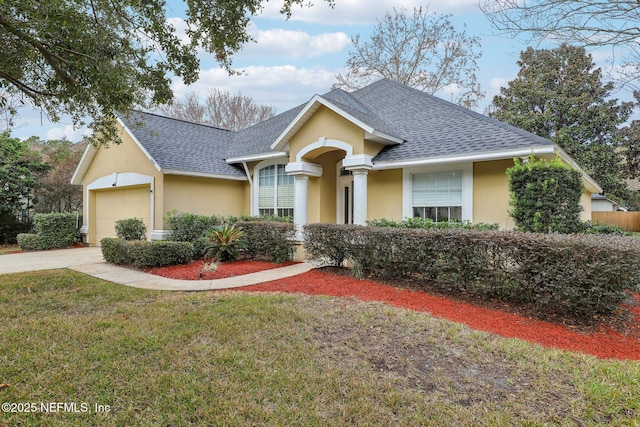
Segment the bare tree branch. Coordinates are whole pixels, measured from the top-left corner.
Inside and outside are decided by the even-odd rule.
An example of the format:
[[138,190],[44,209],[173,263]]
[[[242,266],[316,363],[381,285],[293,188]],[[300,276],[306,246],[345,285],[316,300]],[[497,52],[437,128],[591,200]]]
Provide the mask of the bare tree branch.
[[[477,0],[477,4],[496,29],[501,32],[512,35],[528,34],[534,39],[551,39],[587,47],[609,46],[613,48],[613,53],[623,70],[621,84],[630,83],[640,76],[638,65],[640,61],[640,55],[638,51],[640,39],[640,3],[636,0]],[[628,74],[625,82],[625,67]]]
[[404,9],[394,9],[392,13],[387,13],[375,28],[369,41],[363,42],[359,36],[352,37],[353,50],[347,61],[348,72],[344,75],[338,75],[336,86],[348,90],[355,90],[380,78],[385,77],[433,94],[449,89],[456,88],[456,92],[452,92],[454,101],[470,108],[476,106],[479,99],[484,96],[477,81],[476,72],[478,68],[477,61],[481,55],[477,51],[480,46],[478,38],[469,36],[463,31],[457,31],[449,20],[450,15],[438,15],[430,13],[427,8],[420,7],[413,10],[413,14],[409,15]]
[[175,101],[170,105],[160,107],[159,109],[162,114],[179,119],[209,125],[228,130],[238,131],[265,120],[274,116],[276,111],[275,107],[271,106],[256,104],[252,98],[245,96],[240,93],[235,94],[217,89],[213,89],[208,92],[203,105],[197,93],[187,94],[184,99]]

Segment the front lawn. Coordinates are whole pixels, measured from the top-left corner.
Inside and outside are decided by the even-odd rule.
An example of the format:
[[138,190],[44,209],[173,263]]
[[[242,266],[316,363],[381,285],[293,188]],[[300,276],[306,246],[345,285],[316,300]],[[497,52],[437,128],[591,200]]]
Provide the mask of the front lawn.
[[77,273],[62,270],[0,276],[0,335],[0,403],[66,403],[57,413],[0,413],[0,425],[371,425],[451,425],[592,424],[633,425],[640,422],[640,362],[599,360],[590,356],[541,348],[518,340],[500,338],[422,313],[345,298],[235,292],[177,293],[147,291],[114,285]]

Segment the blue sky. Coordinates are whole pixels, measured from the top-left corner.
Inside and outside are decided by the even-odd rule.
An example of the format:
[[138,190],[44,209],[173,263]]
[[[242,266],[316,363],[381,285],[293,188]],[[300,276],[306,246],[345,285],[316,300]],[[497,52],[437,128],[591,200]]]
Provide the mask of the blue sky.
[[[346,71],[345,65],[351,46],[350,37],[358,34],[366,40],[376,22],[395,7],[412,11],[413,7],[429,5],[429,11],[453,15],[451,19],[459,32],[466,25],[467,34],[480,36],[482,56],[479,61],[479,82],[486,95],[479,108],[480,112],[508,81],[512,80],[518,72],[517,60],[519,53],[527,47],[527,41],[496,35],[487,20],[472,0],[432,0],[430,4],[414,0],[385,1],[381,0],[337,0],[333,10],[323,0],[316,0],[311,8],[294,8],[292,18],[288,20],[278,13],[281,3],[277,1],[267,3],[261,15],[252,20],[251,32],[257,43],[250,43],[234,57],[234,67],[245,72],[240,76],[230,76],[220,68],[210,55],[202,53],[200,78],[194,85],[188,86],[175,79],[172,86],[177,99],[190,92],[205,93],[213,87],[252,97],[256,102],[275,106],[280,113],[307,101],[315,94],[327,92],[335,81],[335,76]],[[38,111],[23,107],[11,135],[22,138],[35,135],[43,139],[58,139],[64,137],[75,142],[82,138],[83,129],[74,129],[69,120],[53,123]],[[168,0],[171,20],[179,32],[184,27],[184,3],[180,0]],[[592,52],[597,64],[606,69],[607,49]],[[447,94],[440,95],[447,100]],[[616,94],[624,98],[626,94]]]

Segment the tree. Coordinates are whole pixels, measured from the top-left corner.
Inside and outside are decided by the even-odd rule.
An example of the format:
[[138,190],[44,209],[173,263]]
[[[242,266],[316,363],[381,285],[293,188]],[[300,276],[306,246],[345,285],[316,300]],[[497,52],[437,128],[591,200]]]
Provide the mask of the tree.
[[71,185],[71,179],[86,147],[86,141],[74,144],[66,140],[55,140],[43,141],[33,137],[26,141],[33,151],[39,152],[45,162],[50,166],[50,170],[40,178],[40,187],[35,190],[35,199],[34,208],[36,213],[47,213],[56,212],[61,213],[78,211],[82,205],[83,198],[81,186]]
[[497,30],[513,34],[528,33],[540,40],[554,39],[583,46],[612,46],[617,58],[622,59],[623,71],[627,78],[622,83],[631,83],[640,76],[640,53],[638,42],[640,35],[640,3],[636,0],[531,0],[524,2],[517,0],[478,0],[478,5]]
[[491,116],[555,142],[577,161],[603,188],[606,193],[624,199],[628,196],[623,171],[623,160],[619,147],[623,137],[620,127],[629,117],[633,103],[619,103],[617,99],[611,99],[612,82],[603,83],[600,68],[596,69],[591,57],[582,47],[574,47],[565,44],[555,49],[528,49],[522,52],[517,63],[520,67],[517,77],[493,99],[494,111]]
[[10,211],[14,213],[29,208],[32,201],[34,190],[40,187],[40,179],[51,167],[43,162],[39,154],[29,149],[26,143],[16,138],[11,138],[8,132],[0,133],[0,211]]
[[378,22],[369,41],[362,42],[359,35],[352,37],[353,48],[347,61],[348,72],[344,75],[337,75],[337,86],[349,90],[358,89],[378,79],[385,77],[413,87],[425,92],[432,94],[447,88],[454,87],[459,90],[453,101],[471,108],[484,96],[477,81],[476,73],[478,69],[477,61],[482,54],[476,53],[480,46],[479,39],[467,35],[465,31],[457,32],[449,19],[451,15],[438,15],[430,13],[427,8],[418,7],[413,9],[413,15],[408,15],[405,9],[395,9]]
[[14,124],[14,119],[17,113],[17,110],[20,105],[19,100],[9,94],[7,90],[2,90],[2,86],[0,83],[0,132],[10,131]]
[[200,101],[199,95],[195,93],[190,93],[182,100],[175,101],[170,105],[160,106],[160,112],[167,116],[179,119],[213,126],[229,130],[237,131],[263,121],[274,116],[276,112],[276,107],[256,104],[253,99],[240,93],[235,94],[217,89],[213,89],[208,92],[203,105]]
[[[632,178],[640,178],[640,120],[633,120],[630,125],[622,129],[623,138],[622,147],[622,151],[625,158],[625,165],[628,175]],[[635,91],[634,94],[637,104],[640,104],[640,92]]]
[[[197,81],[199,65],[196,52],[201,48],[214,55],[218,62],[231,73],[231,56],[251,39],[247,31],[250,17],[261,11],[264,0],[238,0],[232,1],[186,0],[188,42],[182,43],[168,19],[166,0],[49,0],[43,1],[1,0],[0,6],[0,89],[22,98],[43,109],[54,121],[63,113],[69,114],[76,125],[84,124],[85,117],[92,118],[93,142],[119,141],[113,112],[124,112],[134,108],[144,109],[167,103],[172,99],[170,76],[181,77],[186,85]],[[293,5],[302,5],[306,0],[284,0],[281,12],[289,17]],[[332,5],[334,0],[324,0]]]

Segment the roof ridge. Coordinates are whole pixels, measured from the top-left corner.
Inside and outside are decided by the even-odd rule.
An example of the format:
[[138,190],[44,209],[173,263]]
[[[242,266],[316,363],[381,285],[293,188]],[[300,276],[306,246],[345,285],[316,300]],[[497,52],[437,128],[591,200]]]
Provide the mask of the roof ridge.
[[224,131],[232,133],[236,133],[238,131],[235,131],[215,126],[186,120],[163,115],[157,113],[132,109],[129,111],[141,114],[144,114],[153,116],[164,119],[172,120],[192,125],[201,126],[213,129]]

